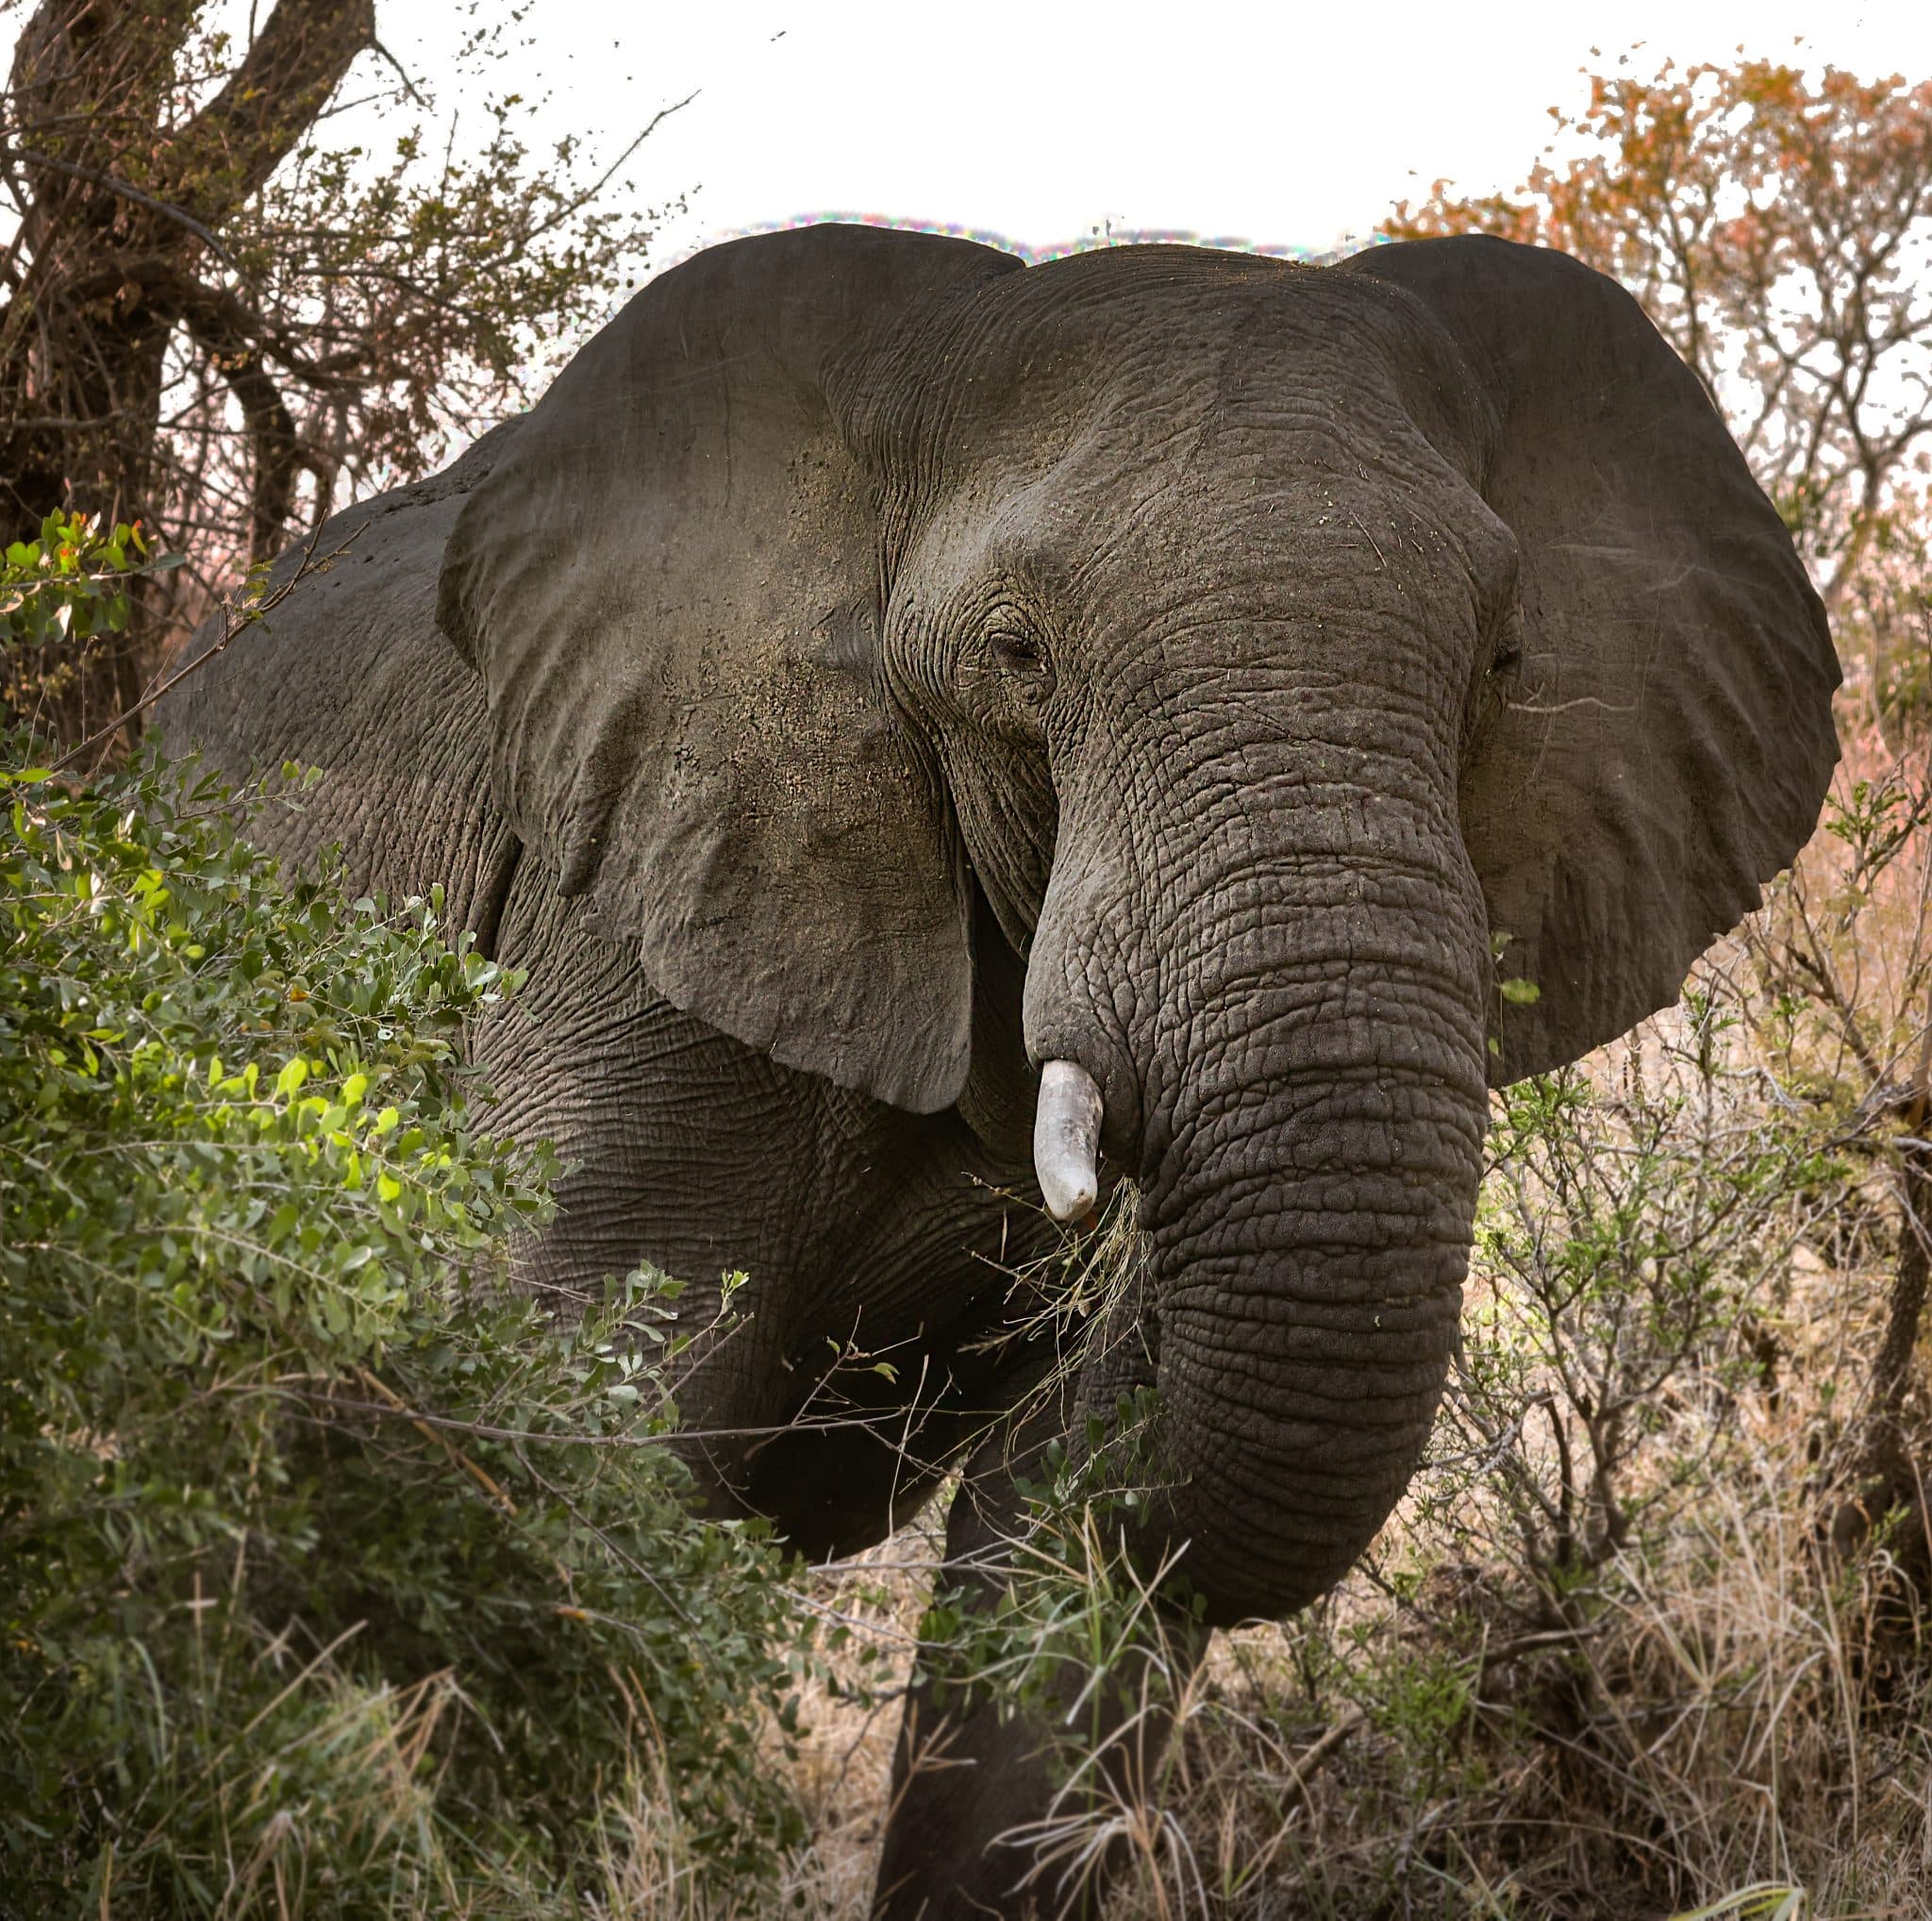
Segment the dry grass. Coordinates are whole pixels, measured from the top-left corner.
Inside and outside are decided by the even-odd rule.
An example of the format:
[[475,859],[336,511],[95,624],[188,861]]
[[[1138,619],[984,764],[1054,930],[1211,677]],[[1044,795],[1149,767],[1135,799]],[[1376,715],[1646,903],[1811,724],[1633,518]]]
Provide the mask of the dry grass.
[[[1431,1528],[1425,1486],[1404,1508],[1374,1579],[1357,1575],[1312,1617],[1223,1637],[1180,1698],[1179,1734],[1145,1799],[1072,1816],[1041,1836],[1065,1861],[1109,1832],[1126,1836],[1134,1868],[1105,1904],[1108,1921],[1172,1921],[1182,1915],[1358,1921],[1490,1916],[1519,1921],[1626,1921],[1685,1913],[1756,1889],[1804,1891],[1787,1912],[1840,1921],[1924,1921],[1932,1904],[1932,1668],[1895,1562],[1882,1540],[1849,1565],[1834,1562],[1819,1527],[1811,1462],[1823,1412],[1786,1394],[1751,1410],[1741,1460],[1657,1546],[1625,1552],[1600,1573],[1590,1618],[1576,1632],[1522,1628],[1517,1572],[1449,1559]],[[762,1913],[846,1921],[864,1916],[887,1803],[897,1700],[858,1704],[820,1693],[792,1774],[816,1838]],[[939,1542],[932,1515],[859,1563],[825,1576],[824,1596],[881,1630],[863,1680],[888,1695],[903,1677]],[[634,1850],[615,1877],[612,1921],[723,1921],[644,1794],[630,1815]],[[1724,1912],[1774,1913],[1781,1896]]]
[[[1651,1551],[1626,1551],[1598,1576],[1594,1604],[1576,1631],[1517,1629],[1509,1618],[1510,1571],[1437,1564],[1400,1602],[1356,1581],[1319,1620],[1232,1638],[1208,1671],[1175,1772],[1181,1819],[1216,1913],[1346,1917],[1503,1915],[1584,1921],[1674,1914],[1762,1883],[1805,1888],[1816,1915],[1917,1921],[1932,1910],[1932,1740],[1924,1651],[1884,1549],[1835,1567],[1808,1508],[1804,1424],[1781,1416],[1756,1436],[1753,1471],[1710,1488],[1692,1517]],[[1114,1904],[1120,1920],[1168,1912],[1144,1887]],[[1429,1541],[1410,1536],[1411,1566],[1429,1566]]]
[[817,1573],[808,1596],[822,1612],[825,1677],[807,1688],[804,1735],[788,1758],[774,1740],[773,1766],[786,1769],[813,1838],[789,1862],[775,1888],[754,1898],[719,1890],[675,1817],[670,1795],[647,1775],[633,1779],[612,1804],[612,1832],[593,1909],[602,1921],[857,1921],[867,1914],[888,1805],[900,1694],[910,1668],[919,1623],[943,1547],[944,1503],[935,1500],[913,1523],[870,1552]]
[[[1357,1921],[1491,1916],[1518,1921],[1630,1921],[1689,1913],[1759,1889],[1766,1900],[1721,1912],[1773,1915],[1788,1889],[1804,1891],[1784,1912],[1840,1921],[1920,1921],[1932,1912],[1932,1672],[1907,1587],[1883,1539],[1848,1565],[1834,1562],[1819,1524],[1812,1461],[1824,1411],[1786,1393],[1752,1408],[1735,1465],[1654,1548],[1626,1551],[1600,1572],[1588,1619],[1577,1631],[1523,1629],[1516,1570],[1472,1567],[1446,1555],[1421,1487],[1393,1525],[1380,1562],[1304,1620],[1223,1637],[1180,1698],[1179,1735],[1145,1798],[1072,1816],[1041,1836],[1066,1861],[1109,1833],[1126,1836],[1134,1868],[1105,1904],[1108,1921],[1174,1921],[1181,1915]],[[860,1667],[855,1630],[838,1662],[882,1697],[862,1704],[819,1690],[791,1775],[815,1835],[776,1893],[750,1911],[719,1904],[646,1785],[627,1803],[625,1846],[610,1861],[610,1921],[858,1921],[865,1913],[886,1810],[900,1683],[939,1546],[936,1512],[869,1557],[823,1577],[821,1596],[852,1619],[874,1623],[877,1657]]]

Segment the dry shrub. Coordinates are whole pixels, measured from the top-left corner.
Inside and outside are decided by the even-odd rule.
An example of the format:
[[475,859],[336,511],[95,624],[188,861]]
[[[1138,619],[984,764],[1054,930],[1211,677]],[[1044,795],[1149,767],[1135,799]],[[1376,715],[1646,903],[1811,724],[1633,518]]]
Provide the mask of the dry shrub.
[[1383,1917],[1489,1915],[1574,1921],[1675,1914],[1759,1884],[1804,1887],[1818,1916],[1923,1917],[1932,1865],[1932,1681],[1919,1630],[1882,1541],[1840,1563],[1806,1499],[1820,1405],[1787,1395],[1779,1406],[1754,1405],[1728,1469],[1668,1531],[1619,1551],[1597,1571],[1574,1629],[1521,1628],[1522,1575],[1506,1564],[1476,1568],[1443,1558],[1420,1493],[1408,1503],[1377,1581],[1359,1575],[1313,1616],[1228,1638],[1190,1699],[1172,1787],[1192,1858],[1167,1865],[1164,1895],[1144,1883],[1115,1900],[1116,1921],[1174,1912],[1180,1888],[1204,1885],[1208,1913],[1383,1921]]

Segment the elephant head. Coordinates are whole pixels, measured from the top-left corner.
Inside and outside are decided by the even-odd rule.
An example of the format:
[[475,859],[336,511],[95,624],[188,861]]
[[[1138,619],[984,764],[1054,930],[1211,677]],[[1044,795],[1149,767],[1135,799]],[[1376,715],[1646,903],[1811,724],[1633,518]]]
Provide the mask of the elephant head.
[[1046,1080],[1042,1178],[1063,1211],[1091,1193],[1091,1137],[1141,1184],[1149,1262],[1139,1364],[1160,1396],[1158,1531],[1192,1542],[1186,1566],[1218,1620],[1287,1612],[1336,1579],[1387,1515],[1421,1451],[1451,1351],[1480,1167],[1487,1087],[1579,1056],[1673,997],[1691,959],[1747,910],[1809,832],[1837,754],[1829,704],[1838,673],[1818,598],[1707,395],[1615,283],[1558,255],[1479,238],[1382,246],[1329,270],[1170,245],[1109,249],[1034,267],[963,240],[826,226],[721,245],[657,279],[572,363],[463,509],[444,560],[439,620],[486,684],[495,782],[515,828],[670,999],[777,1059],[915,1111],[998,1112],[973,1089]]

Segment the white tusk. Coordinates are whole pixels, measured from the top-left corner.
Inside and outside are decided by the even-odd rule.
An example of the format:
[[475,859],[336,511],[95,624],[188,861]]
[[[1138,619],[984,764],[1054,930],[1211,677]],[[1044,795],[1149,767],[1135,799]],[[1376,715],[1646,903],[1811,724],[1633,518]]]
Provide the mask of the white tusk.
[[1061,1223],[1081,1220],[1091,1211],[1098,1194],[1096,1157],[1104,1109],[1101,1090],[1091,1074],[1075,1062],[1056,1060],[1046,1062],[1041,1072],[1034,1137],[1036,1173],[1048,1212]]

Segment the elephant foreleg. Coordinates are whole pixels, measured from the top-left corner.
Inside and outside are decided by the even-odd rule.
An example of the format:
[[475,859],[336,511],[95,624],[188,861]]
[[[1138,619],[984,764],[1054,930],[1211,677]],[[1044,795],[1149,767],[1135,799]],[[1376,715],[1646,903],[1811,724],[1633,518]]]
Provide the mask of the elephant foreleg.
[[[1031,1517],[1021,1488],[1041,1474],[1046,1446],[1064,1428],[1064,1412],[1057,1406],[984,1442],[970,1461],[949,1512],[945,1559],[935,1591],[967,1625],[958,1637],[922,1648],[922,1679],[908,1696],[896,1752],[891,1807],[875,1896],[875,1921],[927,1921],[1090,1912],[1103,1888],[1158,1829],[1138,1813],[1159,1806],[1158,1776],[1172,1729],[1173,1707],[1206,1650],[1207,1632],[1191,1622],[1148,1608],[1122,1639],[1123,1619],[1107,1623],[1104,1672],[1066,1646],[1037,1695],[1018,1709],[1004,1685],[968,1687],[974,1663],[1004,1651],[1001,1628],[975,1652],[976,1628],[992,1625],[1018,1570],[1023,1592],[1037,1559],[1025,1545]],[[1033,1631],[1023,1604],[1016,1634]]]

